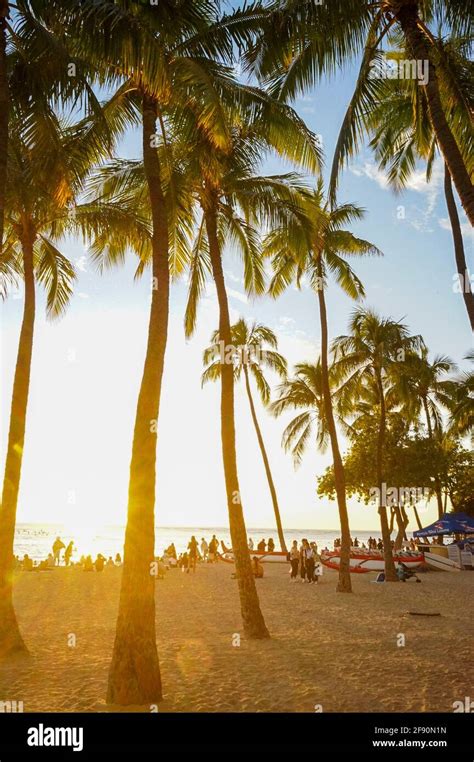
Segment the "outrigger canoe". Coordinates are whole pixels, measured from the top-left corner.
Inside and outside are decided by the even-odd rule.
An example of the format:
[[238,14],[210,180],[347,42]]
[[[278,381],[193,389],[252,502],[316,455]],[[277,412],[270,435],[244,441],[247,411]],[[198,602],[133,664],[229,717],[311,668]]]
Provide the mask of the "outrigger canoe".
[[[255,555],[261,563],[288,563],[288,555],[286,552],[278,551],[265,552],[249,549],[249,554],[252,559]],[[223,552],[219,554],[219,559],[228,563],[234,563],[234,555],[232,549],[227,548],[223,542],[221,542]]]
[[[350,552],[350,573],[365,573],[373,571],[384,571],[384,558],[382,552],[365,550],[358,548],[353,548]],[[402,564],[409,568],[416,568],[425,563],[423,553],[404,551],[393,554],[393,558],[396,566]],[[321,560],[324,565],[332,569],[339,570],[340,560],[340,549],[332,551],[325,550],[321,551]]]

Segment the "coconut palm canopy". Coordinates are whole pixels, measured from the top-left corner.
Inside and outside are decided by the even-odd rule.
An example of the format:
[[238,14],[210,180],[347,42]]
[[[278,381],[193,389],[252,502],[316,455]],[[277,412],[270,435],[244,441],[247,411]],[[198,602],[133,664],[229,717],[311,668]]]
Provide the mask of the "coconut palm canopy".
[[[370,152],[364,153],[362,137],[360,154],[353,157],[351,167],[339,176],[338,203],[355,203],[367,210],[363,219],[350,225],[352,233],[376,245],[385,257],[347,257],[347,261],[364,286],[367,303],[383,315],[403,316],[413,332],[422,334],[433,358],[435,354],[448,355],[460,365],[459,373],[470,373],[470,363],[463,359],[472,344],[470,328],[463,306],[463,296],[457,283],[449,222],[442,191],[442,170],[438,158],[433,161],[431,182],[424,182],[426,162],[419,162],[404,192],[394,196]],[[104,412],[103,395],[111,388],[118,405],[135,383],[127,374],[138,373],[138,365],[121,359],[138,351],[138,318],[148,298],[149,268],[141,266],[142,276],[133,282],[135,272],[146,255],[148,221],[144,218],[136,221],[141,248],[129,256],[117,237],[105,248],[95,244],[91,232],[84,245],[81,238],[70,238],[59,248],[77,268],[76,294],[68,308],[71,347],[77,346],[85,376],[90,375],[85,368],[100,365],[103,383],[87,401],[92,419]],[[185,399],[196,415],[201,413],[203,422],[183,443],[185,456],[196,464],[196,473],[205,468],[206,452],[212,445],[198,446],[198,436],[209,436],[205,420],[215,408],[210,400],[218,389],[210,386],[201,394],[193,379],[201,374],[201,353],[217,323],[211,311],[214,298],[210,282],[203,283],[203,300],[197,307],[197,332],[187,344],[182,336],[179,306],[187,297],[189,277],[181,266],[183,274],[174,287],[172,323],[180,351],[169,355],[170,377],[164,381],[171,409]],[[226,260],[230,304],[235,320],[240,313],[249,321],[260,321],[281,336],[280,345],[290,367],[302,361],[313,363],[318,354],[319,331],[317,309],[312,295],[304,288],[299,292],[290,287],[278,301],[248,298],[240,281],[243,275],[238,258]],[[294,96],[292,104],[309,127],[322,138],[326,178],[330,169],[335,141],[343,119],[342,103],[350,100],[358,71],[354,59],[345,60],[345,77],[329,70]],[[86,456],[81,441],[88,436],[85,417],[78,417],[79,434],[68,451],[58,452],[58,479],[51,497],[43,484],[33,486],[35,469],[42,469],[58,432],[46,427],[51,446],[41,447],[35,459],[25,463],[25,481],[20,507],[27,519],[37,496],[52,520],[60,516],[60,495],[67,493],[66,458],[101,460],[101,441],[90,442]],[[130,192],[134,186],[133,175],[142,171],[133,164],[141,159],[141,139],[137,128],[130,128],[116,152],[116,159],[125,159],[129,165],[108,167],[111,231],[126,207],[123,197],[120,205],[111,199],[113,181]],[[280,469],[299,485],[298,524],[311,523],[312,497],[309,468],[305,463],[294,476],[291,461],[280,454],[280,430],[267,444]],[[107,521],[114,518],[113,504],[121,505],[122,488],[114,477],[115,467],[106,462],[104,476],[89,487],[84,498],[95,514],[100,506]],[[351,304],[329,274],[330,336],[345,334]],[[166,447],[163,465],[163,523],[174,522],[173,456]],[[41,319],[37,329],[52,349],[47,359],[37,354],[37,373],[48,372],[53,357],[63,355],[60,323],[57,331],[44,327]],[[125,441],[125,427],[109,410],[124,436],[109,437],[115,460],[127,470],[129,455]],[[193,486],[180,481],[178,501],[184,510],[183,523],[192,523]],[[290,172],[293,168],[263,154],[259,172],[266,175]],[[5,330],[15,330],[18,300],[8,299],[2,307]],[[55,407],[67,389],[64,382],[59,389],[45,388],[44,414]],[[89,259],[90,247],[99,264],[112,264],[118,251],[125,260],[124,269],[105,269],[101,277]],[[106,325],[110,325],[122,346],[119,352],[112,348],[105,363]],[[219,501],[208,496],[209,523],[221,521]],[[82,372],[69,378],[75,398],[83,398]],[[89,310],[104,309],[104,323],[90,327]],[[176,239],[175,260],[178,271],[187,237]],[[458,202],[469,268],[469,241],[465,218]],[[41,440],[38,421],[30,431],[34,443]],[[4,372],[7,377],[15,358],[11,355],[4,360]],[[254,502],[264,505],[265,484]],[[228,254],[234,254],[234,243],[228,237]],[[83,330],[88,334],[87,352],[82,338]],[[275,425],[264,416],[262,427]],[[328,509],[324,520],[331,524],[332,514]],[[178,373],[184,386],[172,381]],[[87,190],[92,199],[95,195],[92,184]],[[395,47],[386,41],[384,50]],[[397,81],[385,79],[384,86]],[[61,379],[61,367],[54,372]],[[195,361],[187,357],[195,351]],[[252,523],[262,523],[255,515]],[[173,425],[165,420],[167,431]],[[358,33],[354,27],[354,45]],[[16,20],[12,9],[11,24]]]
[[[404,416],[407,437],[423,443],[433,456],[431,518],[464,493],[460,467],[473,435],[471,229],[474,213],[471,116],[473,101],[469,13],[458,0],[292,2],[288,0],[236,4],[232,10],[217,1],[143,3],[138,0],[1,1],[0,12],[0,288],[7,353],[2,362],[5,467],[0,522],[0,654],[26,650],[13,607],[12,578],[15,527],[19,520],[64,520],[64,494],[75,493],[67,517],[72,527],[126,523],[123,572],[107,698],[111,704],[150,703],[163,697],[156,639],[153,564],[157,525],[229,525],[243,629],[248,638],[269,637],[248,552],[247,527],[276,524],[282,551],[286,551],[284,524],[341,528],[341,550],[337,591],[349,593],[350,520],[372,527],[380,518],[387,580],[396,581],[386,506],[379,501],[377,515],[361,514],[347,495],[344,460],[349,444],[369,430],[375,444],[376,488],[384,483],[393,420]],[[335,501],[317,504],[315,477],[333,465]]]

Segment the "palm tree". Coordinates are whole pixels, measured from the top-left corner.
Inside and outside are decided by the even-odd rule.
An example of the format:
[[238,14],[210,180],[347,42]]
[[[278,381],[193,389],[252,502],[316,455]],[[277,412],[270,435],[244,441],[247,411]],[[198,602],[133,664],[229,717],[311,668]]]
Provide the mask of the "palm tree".
[[[474,435],[474,370],[468,370],[460,374],[457,378],[450,381],[446,384],[449,397],[447,405],[450,411],[450,429],[451,433],[459,436]],[[464,358],[474,363],[474,351],[470,351]]]
[[[62,0],[36,0],[35,4],[23,0],[13,3],[6,0],[0,0],[0,252],[3,239],[5,196],[9,130],[11,121],[27,143],[43,143],[46,151],[58,128],[58,119],[55,108],[81,105],[88,115],[100,116],[101,108],[95,91],[91,84],[96,78],[96,72],[86,61],[74,55],[70,47],[71,39],[58,17],[69,3]],[[10,8],[15,12],[10,20]],[[102,128],[102,141],[106,135]]]
[[[373,136],[370,144],[382,170],[388,168],[387,177],[396,193],[405,187],[415,166],[417,157],[423,158],[427,163],[427,181],[430,179],[434,161],[438,151],[436,138],[430,119],[424,91],[413,79],[386,79],[378,91],[379,101],[374,103],[370,113],[366,120],[368,129]],[[458,40],[436,40],[437,46],[446,62],[447,81],[442,83],[444,99],[449,105],[450,117],[463,158],[471,174],[473,170],[472,153],[472,126],[470,117],[466,122],[466,109],[459,106],[459,101],[470,103],[470,79],[467,73],[469,64],[464,53],[466,42]],[[471,326],[474,331],[474,296],[471,290],[461,228],[448,165],[444,161],[444,190],[453,239],[456,267],[462,288],[463,297]],[[394,61],[404,60],[406,52],[397,50],[389,54]]]
[[357,0],[334,0],[330,3],[317,4],[309,0],[295,4],[292,0],[282,0],[271,7],[257,43],[247,52],[247,62],[261,79],[270,83],[273,94],[287,101],[314,84],[323,73],[332,74],[351,60],[360,57],[361,63],[356,85],[342,124],[333,160],[329,196],[334,204],[340,170],[347,159],[353,155],[364,132],[365,123],[383,80],[373,76],[374,65],[381,57],[380,44],[392,33],[400,34],[410,59],[429,62],[428,77],[420,84],[425,94],[431,123],[439,148],[448,167],[468,219],[474,224],[474,192],[470,176],[443,101],[440,82],[444,75],[445,62],[441,58],[429,25],[433,20],[439,21],[455,36],[469,33],[471,15],[467,6],[455,0],[446,0],[441,4],[435,0],[379,0],[364,4]]
[[349,568],[350,532],[347,508],[344,470],[337,433],[331,392],[329,366],[329,344],[327,314],[325,295],[327,276],[332,273],[343,290],[355,300],[364,295],[363,285],[345,260],[343,255],[356,256],[381,253],[374,245],[355,236],[343,228],[346,224],[363,217],[363,211],[357,206],[350,204],[341,205],[331,209],[324,203],[322,182],[313,193],[303,192],[300,197],[300,208],[287,224],[274,228],[267,236],[264,247],[265,255],[272,257],[274,274],[269,291],[275,298],[295,279],[299,285],[303,274],[307,274],[311,286],[318,298],[321,332],[321,366],[326,425],[331,443],[335,474],[336,492],[341,528],[341,560],[339,572],[338,592],[351,592],[351,584]]
[[228,23],[218,24],[219,4],[202,1],[190,3],[161,2],[156,8],[143,3],[105,1],[68,4],[62,19],[69,30],[76,51],[99,69],[108,83],[118,81],[130,96],[130,111],[139,110],[142,128],[143,163],[152,224],[151,249],[151,265],[153,282],[146,354],[136,413],[131,458],[123,569],[117,626],[107,692],[107,702],[118,704],[141,704],[162,699],[162,687],[156,643],[154,581],[150,573],[150,565],[154,559],[155,525],[156,452],[163,371],[167,341],[170,281],[170,250],[174,232],[170,222],[165,196],[168,156],[157,150],[158,144],[168,145],[168,131],[184,103],[192,112],[197,123],[204,126],[210,145],[222,146],[223,128],[216,78],[223,69],[217,61],[232,61],[234,34],[241,43],[246,39],[246,13]]
[[[203,128],[191,130],[187,146],[189,153],[189,185],[198,201],[202,214],[191,265],[189,296],[185,322],[187,336],[192,333],[196,319],[197,304],[206,280],[207,273],[211,272],[216,287],[219,310],[219,335],[226,348],[232,345],[232,335],[222,258],[225,243],[233,244],[243,257],[245,285],[248,291],[259,294],[264,292],[264,275],[255,225],[279,224],[283,217],[293,214],[293,204],[297,193],[294,188],[296,180],[293,175],[265,177],[258,176],[255,171],[263,152],[272,149],[287,159],[301,164],[310,171],[319,170],[320,154],[314,137],[289,107],[274,102],[265,94],[253,88],[233,85],[228,78],[223,84],[221,104],[228,123],[222,148],[212,147]],[[260,609],[250,562],[244,516],[240,496],[235,442],[234,397],[234,376],[232,366],[224,363],[221,370],[221,440],[232,545],[234,551],[244,629],[250,637],[267,637],[268,633]],[[187,116],[193,125],[192,113]]]
[[[422,411],[424,416],[430,441],[441,441],[443,433],[442,416],[440,405],[446,407],[448,400],[446,385],[446,376],[455,369],[455,365],[449,357],[438,355],[430,362],[427,348],[423,346],[418,354],[411,354],[406,357],[404,362],[400,363],[397,390],[404,402],[403,410],[413,420],[417,421]],[[444,512],[441,482],[439,476],[435,476],[435,490],[439,517],[441,518]]]
[[63,315],[71,296],[75,273],[74,267],[55,245],[71,224],[71,215],[75,198],[88,167],[85,151],[74,151],[74,135],[72,131],[64,133],[61,140],[62,153],[58,153],[58,140],[52,140],[49,153],[43,145],[39,150],[26,146],[16,132],[10,139],[5,212],[6,232],[1,271],[3,277],[10,272],[22,273],[24,283],[24,307],[13,386],[10,421],[0,514],[0,656],[4,657],[12,653],[27,651],[19,630],[12,601],[13,545],[24,448],[36,310],[36,282],[43,286],[47,295],[47,314],[51,319]]
[[364,385],[375,386],[377,391],[379,414],[379,421],[377,445],[377,485],[379,489],[379,511],[384,549],[386,581],[398,581],[393,558],[386,506],[383,500],[384,467],[384,452],[387,416],[386,392],[391,373],[409,352],[416,351],[422,347],[422,338],[410,335],[406,326],[389,318],[381,318],[371,310],[359,307],[352,315],[349,326],[350,334],[337,337],[332,344],[335,359],[334,364],[334,371],[344,394],[356,402]]
[[0,251],[1,253],[3,242],[5,196],[7,173],[8,137],[9,107],[9,93],[7,72],[6,35],[6,20],[9,14],[9,4],[7,0],[0,0]]
[[[250,383],[250,374],[253,376],[263,405],[268,406],[270,398],[270,388],[262,370],[266,367],[275,372],[282,378],[286,375],[286,361],[282,355],[277,352],[278,342],[276,335],[271,329],[261,324],[255,323],[249,326],[242,317],[238,322],[231,326],[232,343],[224,360],[233,366],[235,380],[239,380],[243,374],[251,414],[264,466],[273,506],[281,550],[287,552],[276,490],[266,449],[257,416]],[[206,367],[202,377],[202,382],[215,381],[221,377],[223,343],[220,338],[219,332],[215,331],[211,338],[211,346],[206,349],[203,356],[203,362]]]
[[329,436],[325,417],[321,363],[319,359],[315,364],[300,363],[295,366],[293,378],[285,380],[277,389],[278,397],[270,406],[271,411],[276,417],[289,410],[303,410],[285,428],[282,439],[282,445],[286,451],[291,451],[295,467],[299,466],[308,443],[315,437],[317,449],[324,452],[328,443]]

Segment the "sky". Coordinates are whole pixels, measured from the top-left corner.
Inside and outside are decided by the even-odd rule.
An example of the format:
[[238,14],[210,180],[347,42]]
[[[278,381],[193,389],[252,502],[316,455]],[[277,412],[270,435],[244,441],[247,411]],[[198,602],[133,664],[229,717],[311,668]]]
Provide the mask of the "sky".
[[[81,240],[64,240],[61,250],[75,263],[79,276],[75,294],[65,317],[55,322],[46,321],[42,294],[38,306],[25,450],[18,510],[18,522],[55,522],[78,526],[125,523],[129,463],[136,401],[144,359],[149,302],[149,278],[133,281],[136,262],[132,253],[124,267],[99,275],[93,267]],[[345,171],[340,184],[339,202],[352,201],[367,209],[366,217],[351,230],[379,246],[385,256],[356,262],[354,268],[366,287],[365,305],[407,323],[413,333],[421,333],[432,353],[446,354],[461,365],[473,341],[461,294],[456,293],[454,256],[443,191],[442,162],[437,160],[430,185],[425,183],[423,167],[418,167],[406,191],[398,197],[391,191],[366,147]],[[201,387],[202,352],[218,322],[217,299],[210,283],[200,308],[196,334],[186,342],[182,325],[187,287],[184,280],[173,285],[168,346],[160,417],[157,467],[156,524],[164,526],[224,526],[228,523],[220,448],[218,384]],[[316,299],[312,292],[291,287],[277,302],[267,297],[252,301],[244,293],[241,262],[226,253],[225,272],[232,317],[261,322],[277,332],[280,350],[291,366],[300,361],[314,361],[319,351],[320,334]],[[331,461],[329,453],[319,453],[311,442],[300,468],[295,470],[290,456],[281,449],[281,435],[290,416],[273,419],[257,400],[257,411],[274,475],[284,527],[333,529],[338,526],[336,504],[316,497],[317,478]],[[268,488],[245,396],[239,386],[236,396],[237,455],[244,513],[249,527],[274,527],[274,519]],[[327,169],[357,74],[352,66],[328,82],[323,82],[293,104],[312,130],[321,136]],[[22,292],[14,293],[1,305],[0,377],[2,384],[0,434],[2,469],[7,439],[10,400],[22,309]],[[331,282],[327,296],[330,337],[345,333],[354,304]],[[357,530],[378,528],[376,508],[349,500],[351,528]],[[129,158],[140,156],[140,134],[126,134],[118,153]],[[474,272],[474,238],[460,209],[469,269]],[[425,525],[436,519],[435,504],[419,507]],[[277,162],[268,162],[266,171],[279,170]]]

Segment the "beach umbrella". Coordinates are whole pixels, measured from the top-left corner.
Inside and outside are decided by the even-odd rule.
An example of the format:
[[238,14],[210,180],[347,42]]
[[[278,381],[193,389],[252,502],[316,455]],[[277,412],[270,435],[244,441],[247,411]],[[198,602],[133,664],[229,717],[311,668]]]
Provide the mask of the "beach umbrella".
[[474,519],[464,513],[450,514],[445,513],[442,517],[430,525],[413,533],[415,537],[426,537],[449,534],[474,534]]

